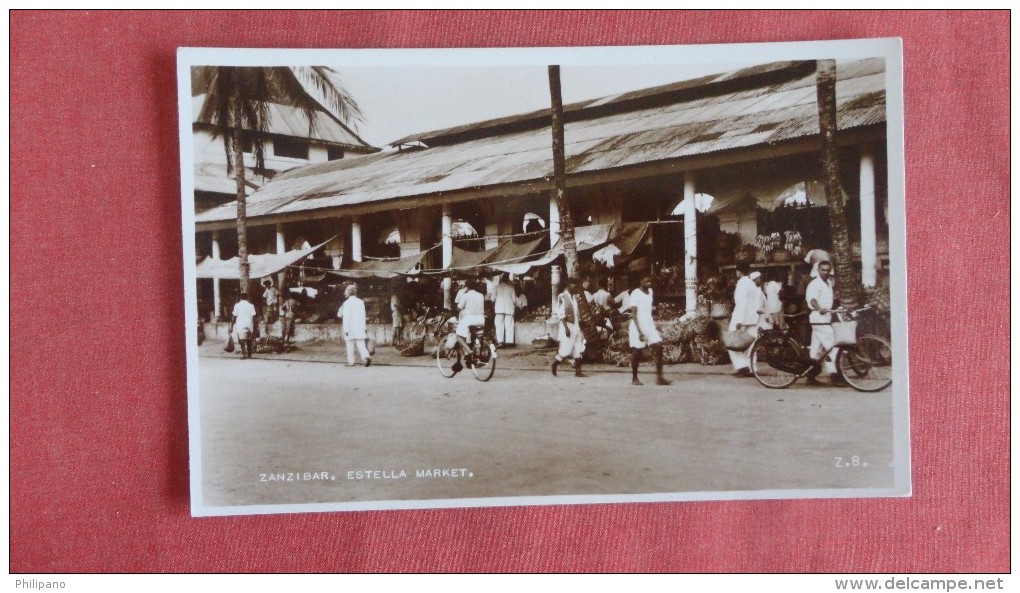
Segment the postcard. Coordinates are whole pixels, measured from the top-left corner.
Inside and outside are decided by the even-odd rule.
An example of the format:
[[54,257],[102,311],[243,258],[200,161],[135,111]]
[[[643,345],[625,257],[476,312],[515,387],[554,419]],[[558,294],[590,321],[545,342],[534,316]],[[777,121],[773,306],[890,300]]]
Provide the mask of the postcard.
[[798,43],[578,48],[351,50],[181,48],[178,59],[192,512],[194,516],[455,507],[685,501],[910,496],[902,59],[898,38]]

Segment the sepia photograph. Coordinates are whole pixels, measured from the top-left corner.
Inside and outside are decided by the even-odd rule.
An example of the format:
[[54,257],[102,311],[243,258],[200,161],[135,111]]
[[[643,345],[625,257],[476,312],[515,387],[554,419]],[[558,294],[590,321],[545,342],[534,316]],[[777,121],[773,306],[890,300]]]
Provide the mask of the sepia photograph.
[[897,497],[911,494],[905,246],[902,63],[899,39],[770,44],[498,49],[314,50],[181,48],[177,55],[192,515],[199,516],[390,509],[749,499]]

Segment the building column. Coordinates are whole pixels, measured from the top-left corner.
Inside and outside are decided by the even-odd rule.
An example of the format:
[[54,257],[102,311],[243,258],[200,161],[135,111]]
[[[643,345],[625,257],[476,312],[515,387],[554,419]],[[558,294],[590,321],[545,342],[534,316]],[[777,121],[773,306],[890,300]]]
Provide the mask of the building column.
[[335,222],[336,237],[326,249],[326,254],[331,257],[333,269],[337,270],[341,269],[343,256],[345,251],[346,237],[346,227],[343,220],[338,218]]
[[862,286],[867,287],[874,287],[877,282],[877,251],[874,160],[873,152],[870,146],[866,145],[862,147],[860,165],[860,196],[861,234],[860,238],[862,271]]
[[[448,269],[452,263],[453,248],[452,225],[452,208],[450,203],[443,203],[442,208],[441,229],[442,235],[441,239],[442,243],[442,265],[443,269]],[[452,284],[451,278],[448,276],[442,280],[443,296],[444,308],[452,310],[452,300],[451,296]]]
[[[220,278],[213,278],[213,289],[214,309],[212,322],[220,320],[221,306],[221,301]],[[219,260],[221,257],[220,253],[219,232],[215,230],[212,232],[211,251],[211,255],[214,260]]]
[[[286,242],[282,223],[278,223],[276,226],[276,254],[282,254],[286,252]],[[285,269],[277,274],[277,288],[282,292],[284,288],[284,283],[286,275],[286,269]]]
[[557,298],[560,292],[561,276],[561,267],[558,265],[552,265],[550,269],[551,299],[551,310],[555,316],[556,310]]
[[362,262],[362,246],[361,225],[360,216],[353,216],[351,224],[351,257],[354,262]]
[[495,222],[490,223],[486,223],[484,229],[484,244],[486,250],[495,248],[500,244],[499,233],[499,225]]
[[556,244],[560,235],[560,215],[555,193],[554,191],[550,193],[549,204],[548,227],[550,234],[550,248]]
[[684,216],[684,224],[685,256],[684,261],[685,283],[685,306],[687,314],[693,315],[696,310],[697,300],[697,228],[696,221],[697,211],[695,201],[695,182],[693,173],[687,172],[684,178],[684,199],[687,206]]
[[453,248],[451,204],[447,203],[442,205],[441,231],[442,235],[441,239],[442,245],[442,266],[444,269],[449,268],[452,262]]

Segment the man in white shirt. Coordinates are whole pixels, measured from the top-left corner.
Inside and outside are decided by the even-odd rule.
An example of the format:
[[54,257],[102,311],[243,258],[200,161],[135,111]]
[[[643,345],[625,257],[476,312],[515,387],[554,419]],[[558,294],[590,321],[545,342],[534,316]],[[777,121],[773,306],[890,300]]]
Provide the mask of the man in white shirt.
[[[463,294],[459,297],[460,315],[456,331],[457,340],[460,346],[460,353],[465,354],[471,351],[467,341],[470,336],[470,326],[485,326],[485,298],[479,290],[476,281],[470,280],[465,283]],[[456,374],[462,367],[458,356],[458,361],[453,365],[452,369]]]
[[357,295],[357,288],[356,284],[350,284],[345,290],[345,300],[337,314],[343,325],[343,333],[345,340],[348,366],[354,366],[355,362],[354,352],[355,348],[367,367],[371,365],[370,354],[366,346],[367,328],[366,312],[364,302]]
[[[753,337],[757,337],[760,317],[764,310],[765,296],[759,287],[762,281],[761,273],[756,271],[748,274],[749,268],[745,265],[741,265],[736,269],[739,278],[734,291],[734,308],[728,328],[731,331],[744,331]],[[750,368],[750,345],[746,351],[737,351],[727,350],[735,371],[733,375],[737,377],[748,377],[752,376]]]
[[642,351],[647,347],[652,350],[656,371],[656,385],[670,385],[670,381],[665,379],[663,375],[663,357],[661,337],[655,325],[652,314],[653,302],[652,279],[647,276],[642,278],[640,286],[631,293],[629,299],[631,318],[629,324],[629,340],[632,351],[631,365],[632,373],[632,385],[640,385],[644,384],[638,379],[638,370],[642,357]]
[[248,293],[240,293],[240,299],[234,306],[232,312],[232,330],[239,345],[242,359],[251,358],[253,346],[252,341],[256,311],[254,306],[248,299]]
[[810,310],[809,319],[812,331],[809,355],[816,361],[816,367],[807,375],[807,383],[811,385],[821,384],[816,378],[823,368],[829,374],[832,385],[843,386],[845,382],[836,371],[834,361],[838,350],[833,347],[835,343],[835,333],[831,325],[834,300],[833,282],[831,278],[832,266],[829,261],[821,261],[816,264],[817,275],[807,287],[805,298]]
[[567,282],[567,288],[558,296],[555,314],[559,319],[558,328],[558,351],[551,365],[551,373],[556,377],[559,364],[567,358],[572,359],[576,377],[585,377],[581,369],[585,341],[580,326],[580,313],[577,298],[584,298],[581,289],[580,283],[577,278],[570,278]]
[[590,278],[585,278],[582,282],[582,288],[583,294],[585,298],[588,303],[594,303],[594,296],[592,292],[590,292],[591,284]]
[[630,310],[630,306],[629,302],[631,290],[625,286],[616,296],[613,300],[613,303],[618,306],[618,312],[622,314],[629,314]]
[[454,297],[454,307],[458,313],[458,319],[463,316],[463,300],[468,290],[467,282],[463,280],[457,281],[459,288]]
[[265,323],[265,334],[267,337],[270,333],[270,325],[276,322],[279,305],[280,293],[278,289],[274,286],[271,278],[265,278],[262,282],[264,289],[263,296],[264,306],[262,316]]
[[515,282],[514,286],[515,294],[516,294],[515,303],[516,308],[520,310],[527,308],[529,304],[527,296],[523,290],[522,286],[519,282]]
[[505,345],[514,343],[516,298],[516,292],[505,273],[500,279],[499,284],[494,288],[492,300],[494,304],[495,324],[495,339],[497,347],[501,347]]
[[609,304],[612,299],[612,296],[606,288],[607,284],[607,278],[601,278],[598,282],[598,290],[593,295],[592,303],[604,310],[611,308]]

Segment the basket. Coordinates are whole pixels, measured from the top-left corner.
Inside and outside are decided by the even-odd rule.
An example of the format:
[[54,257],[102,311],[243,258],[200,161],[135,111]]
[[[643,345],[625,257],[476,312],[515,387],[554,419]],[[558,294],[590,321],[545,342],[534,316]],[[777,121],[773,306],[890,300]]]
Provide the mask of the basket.
[[723,344],[727,350],[736,351],[743,351],[750,347],[754,340],[753,336],[745,331],[740,330],[732,331],[727,330],[722,332],[722,338]]
[[557,341],[549,337],[540,337],[532,340],[532,346],[537,349],[546,349],[553,348],[557,346]]
[[770,257],[772,261],[776,263],[782,263],[790,261],[792,258],[791,252],[785,249],[776,249],[771,252]]
[[857,341],[856,337],[857,321],[843,321],[833,322],[832,326],[835,336],[835,345],[839,347],[845,347],[855,345]]
[[726,303],[712,303],[710,307],[710,315],[712,318],[719,319],[729,317],[733,310],[733,305]]

